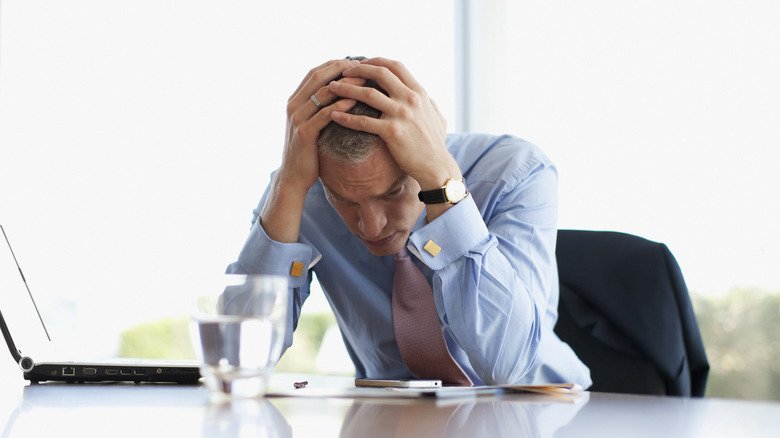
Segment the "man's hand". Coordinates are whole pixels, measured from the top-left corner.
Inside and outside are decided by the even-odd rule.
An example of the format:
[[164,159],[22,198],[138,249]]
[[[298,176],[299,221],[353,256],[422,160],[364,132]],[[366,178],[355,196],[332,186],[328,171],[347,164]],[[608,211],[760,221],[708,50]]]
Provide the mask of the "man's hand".
[[379,135],[383,140],[400,168],[418,182],[423,190],[432,190],[440,187],[450,178],[458,178],[462,176],[458,165],[446,148],[446,121],[424,89],[401,63],[383,58],[372,58],[342,72],[345,78],[357,78],[372,79],[388,92],[389,97],[374,89],[343,82],[330,82],[329,87],[334,94],[344,98],[363,102],[381,111],[381,119],[351,115],[335,108],[329,113],[332,120],[346,127]]
[[[287,124],[282,164],[280,173],[288,184],[297,188],[305,193],[318,180],[318,157],[317,140],[320,132],[331,120],[331,112],[336,111],[347,111],[356,103],[352,100],[345,99],[330,105],[336,97],[326,85],[345,70],[358,65],[360,61],[344,60],[334,60],[314,68],[306,76],[288,101],[287,108]],[[357,78],[341,80],[355,86],[362,85],[364,80]],[[311,96],[315,96],[321,106],[318,108]]]
[[[337,96],[328,88],[328,83],[348,69],[360,64],[358,60],[332,60],[310,70],[288,101],[287,108],[287,126],[281,167],[275,175],[268,197],[263,207],[260,217],[265,232],[272,239],[279,242],[297,242],[300,230],[300,224],[306,193],[319,177],[319,163],[317,141],[320,132],[331,120],[331,113],[335,111],[347,111],[355,104],[355,100],[343,99],[331,104]],[[362,86],[365,80],[360,78],[345,78],[340,81],[351,86]],[[319,108],[311,97],[313,94],[320,104]]]

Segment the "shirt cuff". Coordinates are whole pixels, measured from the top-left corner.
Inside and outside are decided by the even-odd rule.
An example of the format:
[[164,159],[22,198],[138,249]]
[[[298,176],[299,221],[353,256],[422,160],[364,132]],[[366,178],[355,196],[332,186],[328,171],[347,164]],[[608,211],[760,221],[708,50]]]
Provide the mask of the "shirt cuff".
[[289,286],[294,288],[303,286],[308,280],[308,272],[321,258],[321,254],[311,245],[305,242],[291,243],[283,243],[272,240],[266,233],[258,221],[254,225],[246,242],[240,253],[237,265],[247,274],[262,274],[286,276],[289,278]]
[[410,236],[410,244],[408,249],[433,270],[439,270],[443,268],[469,252],[483,252],[490,239],[490,235],[483,219],[471,195],[469,195],[433,221],[414,231]]

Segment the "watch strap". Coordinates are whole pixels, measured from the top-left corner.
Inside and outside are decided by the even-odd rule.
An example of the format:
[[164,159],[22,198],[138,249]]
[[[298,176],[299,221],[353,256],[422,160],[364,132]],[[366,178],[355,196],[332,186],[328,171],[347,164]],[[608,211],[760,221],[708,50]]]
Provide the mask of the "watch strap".
[[422,202],[426,204],[439,204],[447,202],[446,192],[444,188],[437,189],[426,191],[420,191],[418,194],[418,199]]

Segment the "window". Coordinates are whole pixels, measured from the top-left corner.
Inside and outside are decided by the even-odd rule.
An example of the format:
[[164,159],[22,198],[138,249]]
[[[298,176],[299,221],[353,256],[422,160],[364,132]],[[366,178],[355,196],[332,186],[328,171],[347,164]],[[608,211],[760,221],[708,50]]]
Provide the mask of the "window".
[[623,2],[615,0],[538,2],[497,0],[481,3],[467,2],[470,30],[469,112],[465,115],[469,130],[512,133],[538,144],[558,164],[560,175],[560,227],[565,228],[606,229],[628,232],[668,244],[680,263],[691,291],[720,295],[735,286],[780,287],[780,204],[776,201],[780,179],[776,167],[780,134],[776,128],[780,113],[780,59],[769,54],[780,52],[776,23],[780,17],[780,7],[772,1],[734,2],[658,1]]

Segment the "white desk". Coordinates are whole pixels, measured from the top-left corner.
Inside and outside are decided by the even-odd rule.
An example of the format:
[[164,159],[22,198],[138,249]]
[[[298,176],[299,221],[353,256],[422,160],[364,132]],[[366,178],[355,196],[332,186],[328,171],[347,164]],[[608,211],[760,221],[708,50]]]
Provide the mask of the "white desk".
[[[6,423],[1,436],[125,436],[142,437],[161,436],[336,437],[491,437],[682,437],[777,437],[780,433],[780,403],[770,403],[709,399],[692,399],[586,393],[576,402],[559,402],[548,397],[525,394],[481,397],[463,400],[290,397],[247,400],[219,405],[210,403],[207,391],[201,387],[138,385],[25,385],[15,387],[3,386],[1,397],[8,412],[0,412],[0,424]],[[350,385],[351,379],[336,379],[311,376],[309,386]],[[300,376],[276,375],[273,384],[291,386]]]

